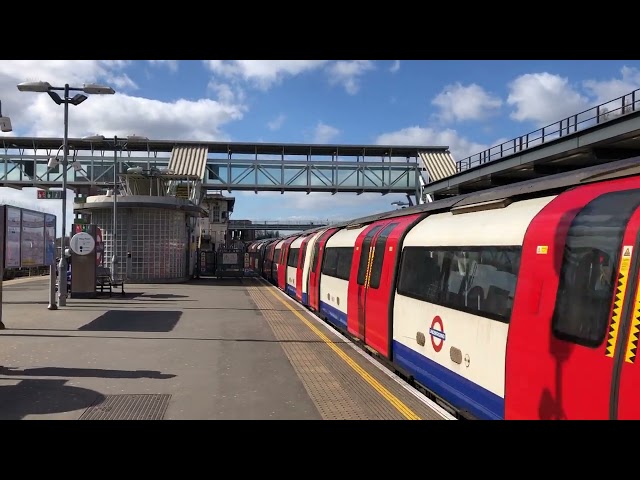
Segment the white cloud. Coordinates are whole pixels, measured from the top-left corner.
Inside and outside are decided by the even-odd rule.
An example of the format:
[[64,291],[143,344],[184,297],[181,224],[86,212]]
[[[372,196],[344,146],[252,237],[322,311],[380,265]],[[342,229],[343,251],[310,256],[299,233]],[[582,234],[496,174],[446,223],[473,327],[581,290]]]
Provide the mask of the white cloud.
[[[286,192],[282,194],[278,192],[261,192],[257,194],[249,192],[233,192],[234,197],[245,197],[249,202],[241,202],[250,213],[244,216],[233,214],[232,219],[291,221],[343,221],[389,211],[395,208],[391,203],[398,200],[407,201],[406,194],[392,194],[382,195],[378,193],[365,193],[358,195],[354,193],[338,193],[334,195],[327,192],[314,192],[309,194],[298,192]],[[252,204],[261,206],[258,208],[251,208]]]
[[509,84],[510,93],[506,102],[516,109],[511,113],[511,118],[518,121],[531,121],[540,127],[551,124],[562,119],[580,112],[588,108],[590,102],[586,96],[582,95],[570,84],[568,79],[560,76],[545,72],[522,75]]
[[231,105],[235,103],[241,103],[245,101],[246,96],[243,89],[227,84],[210,81],[207,88],[215,93],[219,101],[224,104]]
[[490,145],[486,145],[471,141],[461,136],[453,129],[438,130],[427,127],[412,126],[393,132],[385,133],[377,137],[376,143],[382,145],[409,145],[441,147],[442,146],[448,146],[455,161],[460,160],[490,147]]
[[170,71],[175,72],[179,71],[178,70],[178,60],[150,60],[148,61],[151,65],[156,66],[162,66],[167,67]]
[[391,73],[395,73],[399,71],[400,67],[400,60],[395,60],[389,70]]
[[[583,82],[585,88],[594,98],[594,104],[601,104],[630,93],[634,90],[640,88],[640,70],[624,66],[621,70],[621,78],[615,78],[603,81],[587,80]],[[622,105],[619,99],[612,108],[620,108]],[[627,104],[631,102],[631,98],[626,98]]]
[[448,85],[432,100],[432,104],[436,106],[440,109],[439,117],[444,121],[449,122],[454,121],[477,120],[481,119],[497,111],[502,106],[502,100],[498,97],[487,92],[480,86],[476,84],[472,84],[465,86],[459,83]]
[[279,83],[287,76],[294,76],[320,68],[326,64],[327,60],[204,60],[205,66],[216,75],[232,79],[240,79],[251,83],[260,89],[266,90]]
[[354,95],[359,91],[360,85],[360,78],[367,72],[375,69],[374,63],[369,60],[358,60],[354,61],[338,61],[330,65],[327,69],[330,84],[335,85],[342,85],[349,94]]
[[113,87],[116,90],[135,90],[139,88],[138,86],[128,75],[124,74],[125,75],[108,75],[105,77],[108,85]]
[[274,119],[270,121],[269,121],[267,125],[270,130],[274,131],[279,130],[282,126],[286,118],[284,114],[280,114]]
[[312,143],[329,143],[340,134],[340,130],[332,126],[325,124],[319,121],[314,130]]
[[[242,103],[241,91],[218,86],[219,100],[205,99],[188,100],[184,99],[168,102],[120,93],[113,95],[89,95],[87,100],[79,106],[71,106],[69,114],[69,136],[76,137],[98,133],[106,136],[135,134],[147,136],[152,139],[217,140],[229,140],[222,129],[227,123],[242,119],[248,107]],[[11,117],[14,132],[4,135],[61,137],[63,132],[63,107],[56,104],[44,93],[19,92],[16,86],[20,81],[35,80],[47,81],[56,87],[67,82],[74,86],[80,86],[86,82],[108,83],[109,79],[115,80],[122,86],[135,86],[123,70],[130,64],[125,61],[85,61],[81,60],[63,61],[8,61],[0,62],[0,86],[3,114]]]

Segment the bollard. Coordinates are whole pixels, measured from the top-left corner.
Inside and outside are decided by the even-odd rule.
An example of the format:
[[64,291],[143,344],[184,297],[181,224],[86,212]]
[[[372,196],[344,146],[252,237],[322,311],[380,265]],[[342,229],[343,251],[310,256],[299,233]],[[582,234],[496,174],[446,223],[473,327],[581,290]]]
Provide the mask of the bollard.
[[58,306],[66,306],[66,298],[64,294],[62,289],[63,287],[62,283],[64,282],[64,287],[65,287],[64,291],[66,292],[67,273],[66,269],[65,252],[62,253],[58,266],[59,271],[58,300]]
[[50,265],[50,272],[49,277],[50,275],[49,286],[49,303],[47,308],[50,310],[57,310],[56,299],[56,267],[55,262]]

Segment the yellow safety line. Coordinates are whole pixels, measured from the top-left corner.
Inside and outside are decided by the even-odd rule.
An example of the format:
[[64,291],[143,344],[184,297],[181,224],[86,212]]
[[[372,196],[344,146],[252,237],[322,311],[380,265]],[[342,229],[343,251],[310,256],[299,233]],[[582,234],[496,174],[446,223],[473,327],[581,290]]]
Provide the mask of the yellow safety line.
[[290,306],[290,304],[282,299],[273,291],[273,287],[268,289],[272,295],[298,317],[302,321],[317,335],[343,360],[380,394],[384,398],[390,403],[406,418],[410,420],[421,420],[421,418],[375,379],[333,342],[308,320],[296,310]]

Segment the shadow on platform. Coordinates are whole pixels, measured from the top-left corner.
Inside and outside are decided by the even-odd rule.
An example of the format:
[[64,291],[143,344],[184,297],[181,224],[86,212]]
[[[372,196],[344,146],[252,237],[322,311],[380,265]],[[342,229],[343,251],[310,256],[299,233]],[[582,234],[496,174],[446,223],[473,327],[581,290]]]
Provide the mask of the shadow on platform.
[[95,403],[105,399],[104,395],[89,389],[65,385],[68,380],[64,379],[25,379],[14,385],[0,385],[0,420],[19,420],[30,414],[46,414],[66,412],[87,408]]
[[173,374],[163,374],[158,371],[144,370],[134,370],[136,371],[124,370],[94,369],[80,368],[54,367],[41,367],[21,369],[17,367],[10,367],[0,366],[0,375],[11,376],[45,376],[68,377],[84,377],[107,378],[116,378],[137,379],[141,378],[158,379],[168,379],[176,376]]
[[118,331],[141,332],[168,332],[172,331],[182,316],[182,311],[168,311],[164,310],[158,311],[122,310],[109,310],[89,323],[84,325],[77,330],[82,331]]

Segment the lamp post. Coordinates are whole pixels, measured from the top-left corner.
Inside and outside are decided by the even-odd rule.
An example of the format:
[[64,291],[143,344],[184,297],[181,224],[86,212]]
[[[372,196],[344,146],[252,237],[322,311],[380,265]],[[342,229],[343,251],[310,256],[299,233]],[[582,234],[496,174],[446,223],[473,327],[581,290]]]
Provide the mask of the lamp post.
[[[113,166],[113,181],[114,185],[112,197],[113,199],[112,251],[111,266],[111,274],[114,279],[116,276],[116,267],[118,262],[117,251],[117,199],[118,165],[118,148],[123,149],[131,142],[135,142],[148,141],[149,139],[145,137],[134,135],[127,136],[126,141],[121,147],[119,143],[118,135],[114,135],[113,142],[114,155]],[[102,135],[97,134],[95,135],[83,137],[83,140],[87,140],[93,142],[104,142],[108,140]]]
[[[91,83],[86,83],[81,87],[70,87],[69,83],[61,87],[56,87],[47,82],[37,81],[39,82],[24,82],[17,85],[18,90],[22,92],[46,92],[57,105],[64,104],[64,122],[62,184],[63,193],[62,196],[62,240],[61,257],[59,265],[59,271],[58,306],[65,306],[67,293],[67,262],[65,254],[66,240],[66,218],[67,176],[66,178],[68,163],[68,108],[69,104],[78,105],[86,100],[87,96],[79,93],[70,98],[68,94],[72,91],[81,91],[88,94],[95,94],[102,95],[115,93],[114,89],[110,87]],[[55,92],[57,90],[64,91],[64,98]]]

